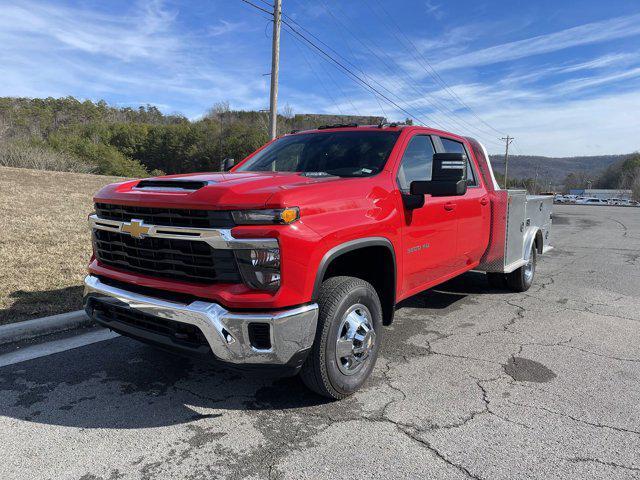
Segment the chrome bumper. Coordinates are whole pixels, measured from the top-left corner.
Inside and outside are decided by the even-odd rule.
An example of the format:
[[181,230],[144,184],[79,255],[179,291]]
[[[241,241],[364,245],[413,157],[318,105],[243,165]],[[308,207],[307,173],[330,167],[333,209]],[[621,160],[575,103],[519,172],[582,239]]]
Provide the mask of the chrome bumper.
[[[318,314],[318,304],[312,304],[271,313],[232,313],[216,303],[201,301],[195,301],[189,304],[178,303],[135,293],[103,283],[97,277],[90,275],[85,278],[84,300],[86,304],[90,298],[100,299],[101,297],[147,314],[175,321],[194,325],[202,331],[214,355],[222,361],[240,364],[261,364],[286,365],[294,355],[311,347],[315,337]],[[270,324],[271,349],[257,349],[250,345],[248,325],[255,322]]]

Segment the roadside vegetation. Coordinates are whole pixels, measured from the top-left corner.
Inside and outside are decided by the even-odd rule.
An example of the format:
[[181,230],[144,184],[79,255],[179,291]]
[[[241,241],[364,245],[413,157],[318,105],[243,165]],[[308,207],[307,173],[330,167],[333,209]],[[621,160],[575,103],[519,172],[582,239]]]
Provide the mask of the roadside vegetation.
[[92,195],[104,185],[124,179],[116,177],[85,174],[0,167],[0,209],[1,213],[0,248],[0,325],[80,309],[82,294],[81,286],[91,252],[91,241],[86,216],[93,210]]
[[[136,109],[109,106],[104,102],[80,101],[72,97],[37,99],[2,97],[0,101],[0,165],[7,166],[137,177],[162,174],[220,170],[223,158],[241,159],[268,141],[268,118],[266,112],[248,111],[232,111],[226,103],[217,104],[201,119],[192,121],[179,114],[165,115],[152,105],[142,106]],[[322,124],[357,121],[361,123],[378,123],[384,119],[377,117],[358,117],[323,115],[295,115],[285,107],[285,114],[279,116],[279,132],[283,133],[296,129],[310,128]]]

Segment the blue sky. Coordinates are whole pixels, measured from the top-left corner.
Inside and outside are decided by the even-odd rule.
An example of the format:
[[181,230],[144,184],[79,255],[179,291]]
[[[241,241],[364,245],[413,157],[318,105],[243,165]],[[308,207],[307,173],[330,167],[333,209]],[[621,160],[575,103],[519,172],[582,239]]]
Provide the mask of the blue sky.
[[[569,156],[640,151],[640,1],[557,1],[352,0],[282,0],[285,13],[340,54],[349,68],[425,123],[482,139],[492,153],[502,151],[498,137],[506,133],[516,137],[515,153]],[[182,1],[139,0],[135,1],[0,1],[0,95],[39,97],[69,95],[121,105],[155,104],[165,113],[178,112],[196,119],[217,102],[228,101],[236,109],[263,109],[268,107],[271,29],[267,16],[238,0]],[[405,113],[364,89],[302,43],[285,28],[282,35],[279,103],[297,113],[383,114],[392,119],[405,119]],[[266,0],[252,0],[263,7]]]

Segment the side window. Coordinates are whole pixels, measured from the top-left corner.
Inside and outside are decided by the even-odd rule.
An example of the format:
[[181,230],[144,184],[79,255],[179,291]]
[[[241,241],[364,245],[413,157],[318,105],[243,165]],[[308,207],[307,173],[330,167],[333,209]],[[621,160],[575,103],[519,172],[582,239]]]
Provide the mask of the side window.
[[467,182],[468,186],[477,186],[476,176],[473,164],[462,143],[457,141],[441,137],[442,144],[444,148],[446,153],[461,153],[467,155]]
[[432,161],[435,151],[430,137],[426,135],[418,135],[411,138],[404,152],[397,176],[399,186],[402,191],[409,191],[410,183],[417,180],[430,180],[432,172]]

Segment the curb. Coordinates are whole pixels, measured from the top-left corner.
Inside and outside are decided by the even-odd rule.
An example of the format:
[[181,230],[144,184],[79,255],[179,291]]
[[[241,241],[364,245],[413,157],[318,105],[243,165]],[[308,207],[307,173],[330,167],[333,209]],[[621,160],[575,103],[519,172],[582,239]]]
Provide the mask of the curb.
[[93,322],[86,314],[84,310],[77,310],[79,311],[70,312],[46,317],[19,322],[11,324],[0,326],[0,344],[4,344],[24,340],[30,339],[44,335],[50,334],[85,326],[90,326]]

